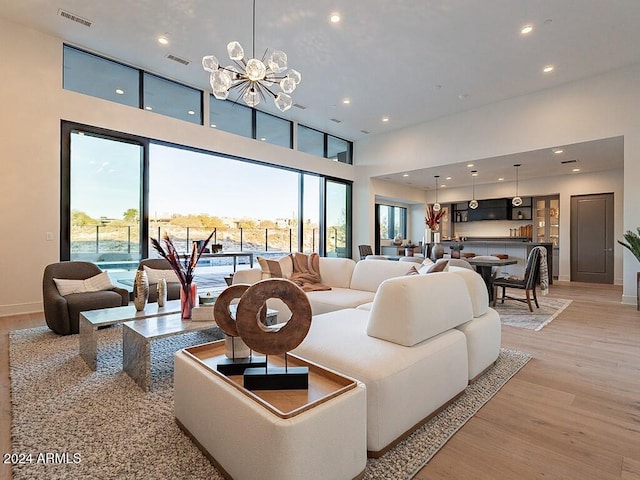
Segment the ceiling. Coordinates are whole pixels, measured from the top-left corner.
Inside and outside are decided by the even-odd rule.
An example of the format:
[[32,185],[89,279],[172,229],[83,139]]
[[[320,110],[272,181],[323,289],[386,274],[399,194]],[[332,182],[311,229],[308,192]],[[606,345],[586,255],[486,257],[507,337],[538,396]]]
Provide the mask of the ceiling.
[[490,184],[501,182],[516,182],[516,164],[519,181],[548,177],[556,177],[560,175],[577,175],[624,168],[624,146],[623,137],[613,137],[568,145],[562,145],[539,150],[477,160],[412,171],[401,172],[373,177],[427,190],[434,190],[436,182],[434,175],[438,175],[438,188],[458,188],[472,185],[472,171],[476,170],[475,185]]
[[[266,48],[283,50],[288,54],[289,66],[302,73],[302,82],[292,95],[294,103],[307,108],[294,107],[282,114],[268,101],[258,108],[353,141],[379,134],[640,63],[640,29],[636,28],[640,12],[639,0],[411,0],[256,0],[256,56],[261,57]],[[208,74],[200,66],[203,55],[214,54],[224,63],[227,42],[237,39],[250,54],[252,39],[252,1],[190,0],[19,0],[0,0],[0,17],[61,37],[64,41],[154,73],[209,91]],[[505,165],[523,162],[522,173],[526,175],[527,158],[535,154],[557,168],[555,157],[542,150],[521,159],[503,158],[499,165],[483,162],[483,179],[505,173]],[[592,168],[589,150],[576,146],[565,154],[579,159],[583,168]],[[412,177],[413,185],[433,186],[433,168]],[[92,23],[89,28],[59,15],[60,9]],[[438,174],[463,178],[466,168],[448,170]],[[187,66],[167,58],[168,54],[189,61]],[[525,36],[520,31],[524,25],[533,25],[533,31]],[[341,16],[341,22],[333,24],[329,19],[334,12]],[[158,36],[166,36],[169,45],[158,44]],[[552,73],[542,73],[545,65],[555,65]],[[604,144],[619,148],[621,140]]]

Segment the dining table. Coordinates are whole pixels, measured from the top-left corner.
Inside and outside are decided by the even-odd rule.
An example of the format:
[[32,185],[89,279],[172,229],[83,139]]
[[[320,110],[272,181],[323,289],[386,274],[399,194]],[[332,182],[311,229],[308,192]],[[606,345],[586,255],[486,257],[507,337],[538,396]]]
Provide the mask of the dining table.
[[476,270],[481,276],[486,284],[489,296],[490,304],[493,300],[492,275],[492,267],[500,267],[509,265],[513,265],[518,263],[516,259],[476,259],[472,257],[464,259],[477,269]]

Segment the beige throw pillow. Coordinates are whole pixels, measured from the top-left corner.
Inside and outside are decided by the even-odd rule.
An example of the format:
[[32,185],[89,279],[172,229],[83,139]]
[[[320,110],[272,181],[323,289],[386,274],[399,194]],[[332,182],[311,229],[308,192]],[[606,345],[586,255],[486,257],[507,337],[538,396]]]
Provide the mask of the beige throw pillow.
[[148,280],[149,284],[156,284],[160,278],[164,278],[167,283],[180,283],[177,274],[171,269],[155,269],[149,268],[147,265],[143,265],[143,268],[147,275]]
[[102,272],[99,274],[84,280],[59,279],[53,278],[60,295],[64,296],[76,293],[82,293],[111,290],[115,287],[112,284],[107,272]]
[[262,271],[262,279],[275,278],[284,278],[289,279],[293,272],[293,262],[291,256],[287,255],[278,259],[270,259],[259,257],[257,259]]

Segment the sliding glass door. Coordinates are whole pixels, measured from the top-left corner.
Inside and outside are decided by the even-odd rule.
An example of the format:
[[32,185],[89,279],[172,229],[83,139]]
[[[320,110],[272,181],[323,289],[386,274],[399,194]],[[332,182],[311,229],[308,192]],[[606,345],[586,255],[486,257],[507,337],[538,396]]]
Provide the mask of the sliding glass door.
[[327,179],[325,183],[325,250],[326,256],[341,257],[351,257],[351,220],[350,216],[351,208],[351,185],[343,182]]
[[66,219],[68,223],[68,259],[90,261],[106,268],[111,268],[137,264],[141,257],[142,222],[141,218],[142,196],[142,178],[144,154],[143,145],[87,131],[71,130],[68,137],[70,145],[69,170],[68,181],[68,207]]

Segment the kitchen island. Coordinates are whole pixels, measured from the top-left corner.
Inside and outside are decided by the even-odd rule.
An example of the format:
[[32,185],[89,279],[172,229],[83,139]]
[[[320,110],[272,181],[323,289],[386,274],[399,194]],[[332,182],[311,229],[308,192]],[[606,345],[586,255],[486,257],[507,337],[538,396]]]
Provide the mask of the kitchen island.
[[461,257],[468,253],[475,253],[476,256],[483,255],[488,255],[507,254],[509,259],[517,260],[516,264],[503,267],[503,274],[523,276],[528,255],[532,248],[536,246],[542,246],[546,248],[547,252],[547,260],[549,276],[549,284],[553,284],[553,243],[546,243],[532,242],[528,238],[518,237],[468,237],[468,239],[456,242],[449,240],[445,240],[441,242],[445,249],[445,254],[451,254],[449,246],[453,243],[461,243],[465,246],[461,253]]

